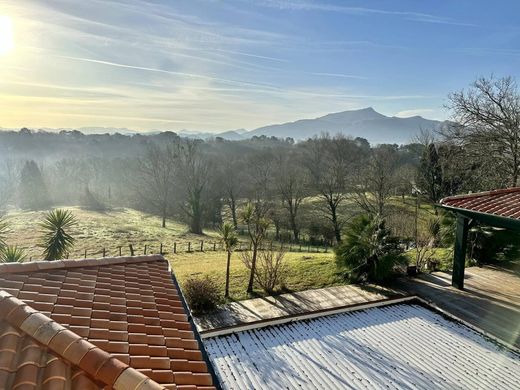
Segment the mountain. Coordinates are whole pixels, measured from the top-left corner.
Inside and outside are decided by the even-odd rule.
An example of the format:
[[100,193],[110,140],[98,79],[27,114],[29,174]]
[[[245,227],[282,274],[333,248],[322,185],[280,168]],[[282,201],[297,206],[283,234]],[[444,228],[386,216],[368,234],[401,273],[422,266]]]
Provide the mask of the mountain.
[[190,131],[188,130],[183,130],[178,133],[179,136],[188,138],[201,139],[208,139],[218,137],[228,140],[233,141],[246,139],[250,137],[247,132],[240,134],[239,131],[241,130],[232,130],[219,133]]
[[399,144],[408,143],[422,130],[436,130],[443,126],[446,122],[431,120],[416,116],[406,118],[394,117],[389,117],[375,111],[372,107],[362,109],[333,113],[314,119],[304,119],[292,122],[261,127],[242,135],[245,136],[275,136],[279,138],[291,137],[297,140],[307,139],[325,132],[332,135],[342,133],[347,136],[366,138],[371,144],[388,143],[395,143]]

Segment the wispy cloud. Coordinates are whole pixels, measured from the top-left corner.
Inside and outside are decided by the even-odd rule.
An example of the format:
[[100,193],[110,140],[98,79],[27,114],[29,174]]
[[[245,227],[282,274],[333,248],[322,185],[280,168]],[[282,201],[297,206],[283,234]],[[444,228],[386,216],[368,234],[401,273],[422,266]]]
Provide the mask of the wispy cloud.
[[[316,11],[339,12],[356,15],[382,15],[397,16],[407,20],[427,23],[444,24],[470,27],[474,27],[477,25],[456,20],[451,18],[424,13],[409,11],[399,11],[366,7],[357,7],[341,5],[318,1],[296,0],[254,0],[254,4],[285,10]],[[251,3],[251,0],[242,0],[247,2]]]
[[332,73],[311,72],[309,74],[317,76],[332,77],[338,78],[355,79],[362,80],[366,80],[369,78],[362,76],[349,74],[333,73]]

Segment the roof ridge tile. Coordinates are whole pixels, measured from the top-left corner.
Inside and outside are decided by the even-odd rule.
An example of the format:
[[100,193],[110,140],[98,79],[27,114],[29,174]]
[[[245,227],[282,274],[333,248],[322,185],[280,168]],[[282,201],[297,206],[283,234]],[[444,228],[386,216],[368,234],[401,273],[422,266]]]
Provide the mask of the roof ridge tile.
[[[164,388],[149,378],[128,365],[120,361],[105,351],[86,340],[40,312],[33,309],[21,300],[13,296],[4,290],[0,290],[0,320],[5,320],[16,329],[23,332],[36,341],[79,368],[96,380],[100,381],[117,390],[121,389],[152,390]],[[18,315],[19,310],[24,311],[22,316]],[[124,383],[124,387],[120,387],[119,383]]]
[[6,263],[0,264],[0,273],[6,274],[17,273],[26,273],[46,270],[63,269],[86,267],[96,267],[108,265],[121,264],[131,264],[158,261],[166,261],[164,256],[155,254],[154,255],[130,256],[80,259],[71,259],[51,261],[46,261],[44,260],[21,263]]

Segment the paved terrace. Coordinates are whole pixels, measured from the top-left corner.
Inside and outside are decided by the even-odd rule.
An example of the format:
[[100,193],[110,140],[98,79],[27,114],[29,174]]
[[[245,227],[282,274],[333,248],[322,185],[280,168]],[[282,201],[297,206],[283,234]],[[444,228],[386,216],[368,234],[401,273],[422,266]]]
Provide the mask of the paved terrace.
[[517,270],[513,267],[505,268],[490,266],[466,268],[464,291],[451,287],[451,275],[443,272],[438,272],[422,275],[417,278],[402,278],[397,281],[396,287],[407,293],[417,295],[435,304],[442,309],[497,337],[510,344],[520,347],[520,275],[518,271],[520,264],[517,264]]
[[278,296],[258,298],[227,304],[215,313],[194,319],[200,332],[263,320],[278,318],[283,316],[300,314],[346,306],[368,303],[402,295],[390,289],[370,285],[364,286],[347,285],[283,294]]

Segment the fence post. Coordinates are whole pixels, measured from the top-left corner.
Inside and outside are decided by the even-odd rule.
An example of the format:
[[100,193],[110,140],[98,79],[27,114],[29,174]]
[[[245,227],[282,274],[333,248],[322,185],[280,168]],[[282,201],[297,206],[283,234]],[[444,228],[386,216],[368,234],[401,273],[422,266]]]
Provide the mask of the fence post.
[[122,256],[122,247],[120,246],[118,247],[119,251],[119,256]]
[[134,256],[134,250],[132,244],[129,244],[129,247],[131,256]]
[[87,256],[87,249],[85,249],[84,253],[84,257],[86,260]]
[[177,244],[178,243],[174,242],[174,245],[173,249],[174,253],[178,252],[176,250]]
[[216,244],[214,241],[213,246],[213,251],[216,251]]
[[191,252],[191,242],[188,242],[188,252]]
[[106,250],[104,247],[102,251],[102,256],[103,258],[106,257]]
[[200,250],[202,253],[203,251],[204,241],[202,240],[201,239]]
[[160,255],[163,255],[163,245],[164,244],[160,243]]
[[144,255],[148,254],[147,253],[147,246],[145,243],[144,250]]

